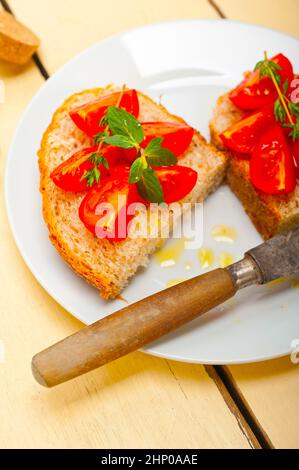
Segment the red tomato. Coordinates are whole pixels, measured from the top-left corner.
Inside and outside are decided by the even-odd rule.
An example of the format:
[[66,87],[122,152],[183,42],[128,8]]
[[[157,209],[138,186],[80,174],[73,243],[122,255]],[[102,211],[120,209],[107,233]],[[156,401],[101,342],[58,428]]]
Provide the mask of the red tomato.
[[294,160],[286,140],[284,133],[279,125],[274,125],[261,137],[252,155],[250,162],[250,175],[253,185],[258,189],[268,194],[287,194],[293,192],[296,185],[296,181],[294,164]]
[[[136,202],[142,202],[148,205],[148,202],[143,200],[138,193],[136,184],[128,184],[130,167],[114,167],[112,174],[105,179],[100,186],[96,186],[89,191],[82,201],[79,210],[79,217],[88,230],[100,238],[107,238],[112,241],[119,241],[125,239],[128,235],[127,227],[134,215],[128,215],[127,212],[129,205]],[[192,190],[197,180],[197,173],[193,170],[187,167],[179,166],[163,167],[155,170],[162,186],[166,203],[174,202],[182,199]]]
[[298,139],[294,141],[292,141],[290,142],[290,146],[292,154],[293,154],[295,165],[295,171],[297,179],[299,179],[299,141]]
[[[104,129],[100,125],[100,121],[108,107],[117,105],[121,92],[114,92],[104,96],[97,100],[88,103],[74,109],[70,112],[70,116],[76,126],[88,135],[92,137]],[[123,95],[119,105],[120,108],[124,109],[132,114],[136,117],[138,117],[139,111],[139,103],[136,90],[126,90]]]
[[177,165],[173,166],[166,166],[154,169],[157,174],[163,190],[165,202],[169,204],[173,202],[179,201],[189,194],[194,187],[197,181],[197,172],[190,168],[184,166]]
[[[152,139],[156,137],[163,137],[162,147],[163,147],[173,152],[177,157],[183,154],[189,146],[192,140],[194,133],[194,129],[186,124],[173,122],[147,122],[142,124],[145,138],[141,144],[141,148],[145,148]],[[128,159],[132,162],[135,160],[137,154],[136,149],[127,149],[125,152]]]
[[243,154],[251,154],[256,144],[257,140],[268,127],[275,122],[273,110],[273,105],[270,105],[260,111],[256,112],[245,117],[233,125],[221,134],[219,134],[225,146],[232,151]]
[[[229,97],[234,104],[241,109],[248,110],[252,110],[260,108],[268,104],[276,98],[277,93],[270,77],[260,77],[259,70],[249,73],[249,76],[242,81],[235,89],[230,92]],[[270,60],[278,64],[282,69],[278,71],[282,79],[282,85],[287,78],[290,83],[294,77],[292,63],[282,54],[278,54]]]
[[190,144],[194,134],[194,129],[191,127],[183,123],[171,122],[147,122],[142,124],[144,132],[145,138],[141,145],[144,149],[154,137],[163,137],[162,146],[173,152],[177,156],[183,154]]
[[89,191],[82,201],[79,210],[79,216],[85,227],[99,238],[106,238],[112,241],[119,241],[127,238],[127,226],[129,222],[133,217],[132,215],[127,215],[127,209],[130,204],[140,199],[136,189],[136,185],[132,185],[128,183],[130,167],[121,167],[114,170],[112,175],[106,178],[100,186],[96,186]]
[[[94,164],[87,157],[98,150],[98,145],[81,150],[80,150],[58,166],[50,175],[54,183],[60,188],[66,191],[79,192],[89,189],[86,179],[81,179],[86,172],[93,168]],[[101,153],[108,161],[109,167],[126,161],[124,154],[121,149],[111,146],[103,147],[102,146]],[[108,171],[104,165],[100,165],[101,179],[102,179],[108,175]]]

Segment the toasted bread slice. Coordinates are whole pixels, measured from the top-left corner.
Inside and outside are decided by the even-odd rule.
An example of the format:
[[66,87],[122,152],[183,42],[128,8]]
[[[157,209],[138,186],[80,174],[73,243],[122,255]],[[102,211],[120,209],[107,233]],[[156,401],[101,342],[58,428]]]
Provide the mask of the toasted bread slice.
[[[97,98],[103,94],[107,94],[107,88],[99,88],[78,93],[70,97],[55,113],[50,125],[44,134],[38,154],[41,179],[40,188],[43,200],[43,214],[50,233],[50,238],[54,245],[65,260],[74,270],[91,284],[100,290],[101,296],[105,298],[115,298],[122,290],[140,266],[147,266],[149,255],[157,249],[161,243],[161,239],[141,238],[134,239],[130,238],[120,242],[114,242],[107,240],[99,240],[85,228],[78,215],[78,208],[85,193],[68,193],[55,186],[50,177],[51,171],[78,149],[92,145],[90,138],[77,128],[69,117],[69,112],[72,108]],[[227,166],[227,159],[223,154],[207,143],[199,133],[195,132],[193,140],[185,153],[179,160],[179,164],[191,167],[198,172],[198,181],[192,192],[185,198],[184,202],[194,202],[201,201],[223,181]],[[140,107],[139,120],[143,122],[148,121],[166,121],[183,122],[183,120],[168,113],[166,109],[153,101],[148,97],[138,92]],[[144,213],[139,217],[147,217]]]
[[[250,181],[249,168],[249,160],[235,158],[233,154],[226,152],[229,157],[229,166],[227,174],[227,181],[232,190],[241,201],[247,213],[265,240],[282,231],[287,230],[299,224],[299,184],[293,193],[288,195],[270,195],[263,193],[255,188]],[[218,99],[210,124],[211,140],[214,145],[219,149],[225,151],[225,147],[218,135],[243,117],[245,114],[234,105],[226,94]]]

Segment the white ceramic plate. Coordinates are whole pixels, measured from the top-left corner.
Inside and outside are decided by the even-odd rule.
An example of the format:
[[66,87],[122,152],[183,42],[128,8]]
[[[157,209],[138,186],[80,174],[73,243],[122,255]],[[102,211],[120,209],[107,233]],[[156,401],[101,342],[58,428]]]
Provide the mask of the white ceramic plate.
[[[38,168],[36,155],[43,132],[49,123],[54,110],[71,94],[80,90],[113,83],[120,84],[125,83],[157,98],[162,94],[162,102],[173,112],[179,114],[208,137],[208,122],[217,97],[240,81],[242,71],[252,68],[266,49],[270,56],[278,52],[285,52],[299,72],[299,43],[296,39],[274,31],[250,25],[227,21],[193,20],[159,24],[130,31],[108,39],[90,48],[64,66],[44,84],[27,109],[15,134],[9,153],[6,175],[6,199],[9,218],[18,247],[28,266],[43,287],[63,306],[87,325],[123,307],[124,303],[120,300],[106,302],[100,299],[96,291],[73,273],[58,255],[48,239],[48,232],[42,218]],[[290,353],[292,339],[299,338],[298,289],[290,288],[290,281],[271,286],[251,288],[243,291],[233,300],[209,313],[178,331],[150,345],[145,351],[152,354],[182,361],[217,364],[241,363],[264,360]],[[237,200],[227,187],[222,187],[204,203],[204,245],[212,248],[215,254],[214,268],[221,252],[229,252],[237,261],[245,250],[258,244],[261,239]],[[139,273],[122,294],[131,303],[163,288],[172,279],[192,277],[202,272],[196,251],[187,250],[174,267],[163,268],[153,259],[148,269]],[[220,223],[235,227],[237,238],[235,243],[216,242],[211,236],[211,229]]]

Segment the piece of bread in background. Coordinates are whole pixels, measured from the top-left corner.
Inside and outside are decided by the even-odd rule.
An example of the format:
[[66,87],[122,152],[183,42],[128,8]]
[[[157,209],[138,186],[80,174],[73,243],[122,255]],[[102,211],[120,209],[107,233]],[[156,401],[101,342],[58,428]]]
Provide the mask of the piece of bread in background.
[[[41,176],[40,188],[42,193],[44,218],[48,226],[51,241],[65,260],[75,271],[91,284],[100,290],[101,296],[105,298],[115,298],[128,283],[129,279],[134,275],[139,267],[147,265],[151,254],[161,246],[161,238],[129,238],[120,242],[98,239],[85,228],[78,215],[78,209],[85,193],[72,193],[63,191],[54,184],[50,177],[51,172],[74,152],[91,145],[93,141],[75,126],[69,115],[71,109],[100,97],[113,89],[107,88],[88,90],[71,96],[55,113],[51,123],[44,135],[39,152],[39,164]],[[226,156],[207,143],[197,130],[189,147],[179,159],[179,164],[190,167],[198,173],[198,180],[193,190],[186,197],[182,202],[201,202],[220,185],[225,175],[227,164]],[[182,119],[169,113],[166,109],[138,91],[139,103],[140,107],[139,118],[141,122],[160,121],[183,122]],[[147,215],[142,213],[137,216],[142,227],[146,221]]]
[[0,10],[0,59],[15,64],[22,65],[29,61],[32,56],[39,46],[40,42],[39,38],[25,26],[21,23],[11,14],[3,10]]
[[220,97],[217,102],[210,125],[211,141],[217,148],[226,152],[229,157],[229,166],[227,174],[227,180],[230,187],[239,199],[243,205],[245,210],[265,240],[278,233],[289,229],[299,224],[299,184],[295,189],[294,193],[285,195],[271,195],[263,193],[255,188],[251,183],[249,171],[249,160],[237,158],[233,154],[226,150],[219,136],[224,131],[244,116],[244,113],[234,105],[227,94]]

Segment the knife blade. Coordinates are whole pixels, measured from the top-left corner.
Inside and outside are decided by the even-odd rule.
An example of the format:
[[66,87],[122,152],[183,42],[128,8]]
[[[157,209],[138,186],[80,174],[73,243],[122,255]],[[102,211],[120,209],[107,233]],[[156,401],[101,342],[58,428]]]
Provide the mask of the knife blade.
[[232,297],[239,290],[254,284],[264,284],[284,276],[288,276],[299,272],[299,225],[293,229],[277,236],[246,252],[243,259],[227,267],[214,270],[164,290],[133,304],[98,321],[35,355],[32,360],[32,372],[37,381],[42,385],[49,387],[62,383],[103,365],[142,347],[189,322]]

